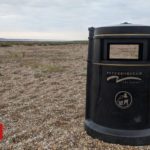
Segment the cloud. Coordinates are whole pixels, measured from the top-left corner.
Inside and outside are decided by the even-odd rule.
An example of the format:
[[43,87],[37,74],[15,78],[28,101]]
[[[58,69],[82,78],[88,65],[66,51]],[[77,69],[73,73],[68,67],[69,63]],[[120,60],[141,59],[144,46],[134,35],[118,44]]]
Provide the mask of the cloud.
[[[96,27],[101,26],[118,24],[122,22],[127,21],[132,22],[138,24],[150,24],[149,16],[150,12],[149,8],[150,6],[150,2],[141,0],[128,0],[124,1],[116,0],[81,0],[37,0],[0,0],[0,18],[1,22],[0,27],[0,33],[5,32],[5,36],[9,37],[9,33],[22,33],[22,39],[25,34],[23,33],[27,33],[29,38],[36,37],[41,38],[33,33],[38,33],[43,38],[49,39],[53,38],[60,39],[60,37],[64,39],[68,39],[68,36],[73,36],[75,40],[87,39],[88,27],[92,26]],[[65,33],[66,36],[60,36]],[[14,39],[16,35],[18,34],[14,34]]]

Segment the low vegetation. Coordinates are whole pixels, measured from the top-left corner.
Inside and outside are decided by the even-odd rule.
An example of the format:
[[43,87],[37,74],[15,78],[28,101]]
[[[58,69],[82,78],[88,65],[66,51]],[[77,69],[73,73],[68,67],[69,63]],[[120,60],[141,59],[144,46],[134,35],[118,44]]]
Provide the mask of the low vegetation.
[[61,45],[76,44],[86,44],[89,42],[87,41],[0,41],[0,47],[10,47],[14,45],[19,45],[30,46],[39,45],[37,46],[42,46],[57,45]]

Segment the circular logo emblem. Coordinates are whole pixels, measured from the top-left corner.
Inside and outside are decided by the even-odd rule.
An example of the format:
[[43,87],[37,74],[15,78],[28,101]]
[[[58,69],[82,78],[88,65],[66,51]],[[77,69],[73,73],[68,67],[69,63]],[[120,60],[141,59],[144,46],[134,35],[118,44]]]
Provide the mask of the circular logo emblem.
[[118,92],[115,96],[115,103],[117,106],[118,107],[122,109],[126,109],[130,107],[132,104],[132,100],[133,102],[132,97],[132,96],[129,92],[125,91],[122,91]]

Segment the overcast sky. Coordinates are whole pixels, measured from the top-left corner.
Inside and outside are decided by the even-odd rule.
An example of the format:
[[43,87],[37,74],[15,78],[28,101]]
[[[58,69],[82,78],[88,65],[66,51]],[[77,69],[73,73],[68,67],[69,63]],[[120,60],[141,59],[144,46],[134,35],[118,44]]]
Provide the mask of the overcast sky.
[[150,1],[148,0],[88,0],[0,0],[0,38],[23,38],[38,39],[61,40],[87,40],[88,34],[88,27],[95,26],[93,27],[112,25],[121,23],[127,21],[133,23],[150,25]]

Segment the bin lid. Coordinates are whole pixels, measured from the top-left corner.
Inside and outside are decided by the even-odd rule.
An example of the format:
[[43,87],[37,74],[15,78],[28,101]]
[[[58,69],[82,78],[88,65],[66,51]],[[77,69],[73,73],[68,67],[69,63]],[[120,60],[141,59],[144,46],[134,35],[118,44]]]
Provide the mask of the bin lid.
[[95,32],[94,34],[95,36],[102,35],[106,36],[109,35],[120,35],[124,34],[123,35],[127,34],[128,36],[131,35],[144,35],[142,36],[146,35],[150,36],[150,26],[146,25],[141,25],[133,24],[126,22],[123,23],[118,25],[113,26],[109,26],[103,27],[95,28]]

